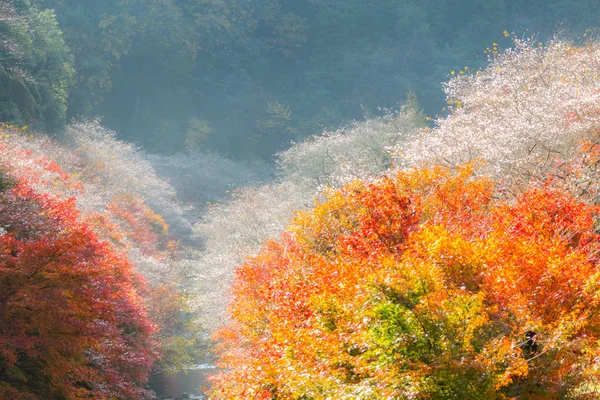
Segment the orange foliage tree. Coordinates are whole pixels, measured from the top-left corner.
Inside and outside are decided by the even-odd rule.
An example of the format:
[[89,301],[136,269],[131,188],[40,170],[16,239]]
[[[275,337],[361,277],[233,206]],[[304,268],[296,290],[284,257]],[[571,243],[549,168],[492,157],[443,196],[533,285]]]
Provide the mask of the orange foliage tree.
[[530,188],[511,203],[494,199],[494,183],[474,175],[471,165],[452,171],[438,167],[401,173],[374,183],[355,182],[328,195],[312,212],[300,214],[279,240],[267,243],[261,253],[238,268],[232,292],[231,322],[219,331],[222,372],[214,377],[213,397],[219,399],[420,399],[596,398],[600,331],[600,297],[599,238],[595,229],[597,207],[579,202],[568,193],[547,185]]

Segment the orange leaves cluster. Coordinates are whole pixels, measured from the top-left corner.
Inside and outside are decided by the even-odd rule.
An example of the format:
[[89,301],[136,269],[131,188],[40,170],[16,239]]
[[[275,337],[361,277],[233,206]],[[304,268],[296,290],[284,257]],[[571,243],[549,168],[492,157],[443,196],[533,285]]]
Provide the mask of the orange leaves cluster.
[[120,229],[129,240],[139,246],[140,250],[146,254],[151,255],[160,256],[161,251],[167,247],[168,228],[162,217],[156,214],[140,199],[130,195],[126,195],[113,200],[108,206],[108,211],[115,221],[122,226]]
[[226,399],[427,398],[552,398],[559,396],[594,398],[600,328],[600,297],[599,238],[596,232],[597,207],[583,204],[565,192],[546,186],[531,188],[511,204],[493,199],[493,183],[473,176],[472,165],[453,171],[437,167],[407,172],[369,184],[357,181],[330,195],[310,213],[300,214],[278,241],[269,242],[260,254],[239,267],[232,291],[231,323],[218,332],[223,372],[214,378],[213,397]]

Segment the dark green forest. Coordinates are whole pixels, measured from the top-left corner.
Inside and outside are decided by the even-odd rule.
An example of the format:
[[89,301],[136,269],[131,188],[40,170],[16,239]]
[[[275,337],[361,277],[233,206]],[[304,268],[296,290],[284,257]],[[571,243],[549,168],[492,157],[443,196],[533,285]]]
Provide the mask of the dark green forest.
[[0,12],[0,121],[57,133],[69,119],[86,118],[100,119],[104,125],[116,131],[121,139],[137,143],[151,151],[174,152],[189,148],[215,151],[237,157],[269,159],[273,153],[289,147],[289,143],[367,115],[377,115],[382,108],[395,109],[411,90],[429,116],[441,113],[444,107],[440,84],[454,71],[477,67],[487,62],[486,47],[510,45],[503,32],[546,40],[556,33],[580,33],[598,23],[600,3],[592,0],[573,1],[559,0],[521,2],[497,0],[448,1],[384,0],[253,0],[2,0]]

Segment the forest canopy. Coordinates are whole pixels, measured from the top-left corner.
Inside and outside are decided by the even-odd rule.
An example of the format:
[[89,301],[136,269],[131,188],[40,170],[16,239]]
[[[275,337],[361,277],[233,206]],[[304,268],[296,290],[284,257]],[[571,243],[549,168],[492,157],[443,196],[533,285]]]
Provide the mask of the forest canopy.
[[599,398],[599,229],[600,42],[595,31],[600,12],[598,1],[510,1],[156,0],[0,0],[0,399],[149,399],[163,396],[151,380],[159,375],[210,366],[213,387],[201,391],[215,399],[438,399]]
[[102,0],[1,0],[4,17],[0,24],[2,39],[3,96],[11,96],[0,103],[0,121],[56,130],[73,117],[103,117],[104,123],[124,139],[142,144],[147,149],[177,151],[190,146],[240,156],[269,158],[295,141],[362,117],[365,111],[377,114],[380,108],[396,108],[409,89],[414,91],[427,114],[436,115],[445,104],[439,85],[454,71],[484,66],[487,60],[482,50],[494,43],[508,47],[512,45],[502,32],[533,35],[545,43],[556,31],[577,34],[597,25],[600,7],[595,0],[578,1],[576,7],[564,0],[516,2],[492,1],[408,1],[250,0],[160,0]]
[[373,399],[437,398],[496,399],[591,395],[597,396],[598,315],[599,238],[595,229],[598,207],[580,202],[567,193],[545,186],[528,188],[515,202],[493,202],[494,185],[485,178],[474,178],[468,165],[453,173],[441,168],[415,170],[369,184],[358,181],[330,194],[311,212],[300,214],[279,240],[268,242],[259,255],[237,269],[230,311],[235,321],[219,332],[224,370],[216,379],[215,398],[236,399],[358,398]]

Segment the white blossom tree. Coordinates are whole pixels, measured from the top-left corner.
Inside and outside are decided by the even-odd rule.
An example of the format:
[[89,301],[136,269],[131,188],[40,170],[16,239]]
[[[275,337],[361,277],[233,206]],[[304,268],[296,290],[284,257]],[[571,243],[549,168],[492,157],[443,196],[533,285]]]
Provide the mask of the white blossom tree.
[[[501,188],[513,191],[533,181],[544,182],[549,176],[563,180],[579,195],[595,181],[591,169],[583,165],[582,150],[586,142],[595,140],[600,124],[600,43],[590,39],[579,47],[565,40],[555,39],[545,45],[532,39],[517,40],[514,47],[492,57],[487,68],[475,73],[463,71],[444,85],[451,111],[448,116],[437,120],[435,128],[423,130],[414,142],[396,147],[397,161],[405,166],[417,166],[424,163],[439,163],[452,166],[478,159],[485,163],[479,172],[501,182]],[[578,163],[582,168],[582,174],[574,174],[570,171]]]
[[[68,127],[60,142],[54,138],[38,133],[31,135],[27,132],[16,129],[0,129],[0,166],[5,165],[17,179],[29,181],[36,192],[66,199],[73,198],[81,212],[87,215],[109,215],[127,198],[141,200],[139,212],[143,214],[146,206],[158,215],[165,218],[175,230],[189,235],[191,227],[183,208],[175,196],[175,192],[167,182],[157,177],[152,166],[141,151],[134,146],[118,140],[113,133],[94,122],[72,124]],[[154,283],[171,279],[174,272],[171,262],[162,256],[146,254],[139,249],[141,244],[123,237],[122,242],[129,250],[131,260],[146,279]],[[122,223],[122,219],[112,215],[112,221]],[[135,219],[143,220],[146,216],[134,215]],[[123,226],[123,231],[129,231],[131,226]],[[100,235],[106,236],[106,232],[99,230]]]

